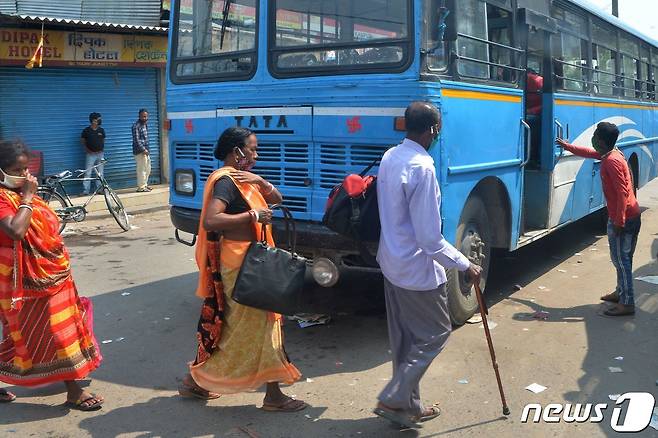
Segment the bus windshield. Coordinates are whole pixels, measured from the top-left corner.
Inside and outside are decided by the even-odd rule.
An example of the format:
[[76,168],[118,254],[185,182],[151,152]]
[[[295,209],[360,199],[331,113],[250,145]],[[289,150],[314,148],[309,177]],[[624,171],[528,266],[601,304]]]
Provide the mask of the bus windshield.
[[288,0],[273,0],[273,6],[270,10],[270,65],[274,74],[285,75],[341,74],[364,70],[369,71],[399,71],[407,65],[411,50],[410,0],[362,0],[358,1]]
[[172,71],[175,82],[188,82],[198,80],[246,79],[252,75],[256,68],[257,14],[257,0],[182,0],[177,3],[176,13]]

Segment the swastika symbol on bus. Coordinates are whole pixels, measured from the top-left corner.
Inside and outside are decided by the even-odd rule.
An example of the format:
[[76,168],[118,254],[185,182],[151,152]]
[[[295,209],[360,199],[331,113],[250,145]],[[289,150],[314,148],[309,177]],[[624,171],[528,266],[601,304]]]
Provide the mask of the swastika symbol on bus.
[[361,130],[363,127],[360,122],[360,118],[359,116],[355,116],[350,119],[347,120],[347,125],[349,133],[355,133]]
[[194,131],[194,127],[193,122],[191,119],[187,119],[185,122],[185,129],[186,133],[190,134]]

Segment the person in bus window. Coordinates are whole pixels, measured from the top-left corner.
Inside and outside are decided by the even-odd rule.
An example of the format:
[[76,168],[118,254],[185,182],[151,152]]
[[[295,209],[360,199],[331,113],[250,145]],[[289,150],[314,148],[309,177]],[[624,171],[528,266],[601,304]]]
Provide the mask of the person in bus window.
[[578,156],[601,160],[600,173],[609,216],[607,231],[610,251],[610,256],[617,273],[617,283],[615,291],[601,297],[601,300],[617,304],[603,312],[608,316],[616,316],[633,315],[635,310],[632,263],[641,223],[640,207],[635,197],[633,181],[628,165],[622,152],[615,147],[620,132],[615,124],[601,121],[597,126],[592,138],[592,147],[577,146],[569,144],[562,139],[557,139],[558,145]]
[[445,284],[447,280],[445,269],[453,268],[464,272],[476,282],[482,271],[447,241],[441,233],[440,194],[434,162],[428,151],[437,143],[441,126],[440,112],[431,104],[426,102],[414,102],[405,111],[407,134],[402,144],[387,151],[381,161],[377,183],[378,205],[381,223],[381,234],[377,258],[384,276],[388,327],[393,363],[393,377],[380,394],[374,413],[396,424],[414,428],[419,427],[418,423],[436,418],[440,413],[438,406],[424,406],[420,398],[419,383],[429,366],[446,345],[451,329]]
[[[266,391],[262,407],[264,411],[293,412],[305,409],[308,404],[285,395],[280,388],[280,383],[292,384],[302,376],[289,360],[284,349],[281,315],[238,304],[231,298],[242,263],[251,244],[261,233],[262,227],[271,223],[272,211],[266,206],[283,202],[281,194],[272,184],[250,171],[258,158],[256,135],[247,128],[233,127],[224,131],[218,140],[214,153],[216,159],[224,161],[224,166],[210,175],[205,186],[196,252],[196,258],[200,271],[197,295],[204,299],[197,334],[198,345],[196,358],[178,391],[183,396],[207,400],[217,398],[221,395],[253,391],[265,385]],[[274,246],[270,228],[266,229],[268,242]]]
[[538,74],[534,69],[528,67],[527,72],[527,114],[537,116],[541,115],[542,103],[542,93],[544,81],[543,77]]

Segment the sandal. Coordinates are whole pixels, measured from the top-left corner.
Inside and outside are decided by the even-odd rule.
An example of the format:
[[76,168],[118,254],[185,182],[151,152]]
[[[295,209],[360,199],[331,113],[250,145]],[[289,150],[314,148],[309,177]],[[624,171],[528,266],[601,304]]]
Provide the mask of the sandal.
[[435,404],[430,407],[425,409],[425,410],[422,415],[419,416],[414,418],[417,422],[426,422],[434,419],[438,417],[441,413],[441,411],[437,404]]
[[181,396],[185,398],[194,398],[202,400],[214,400],[220,398],[220,394],[210,392],[201,388],[197,386],[192,386],[184,382],[178,387],[178,391]]
[[406,414],[402,411],[396,411],[382,407],[376,407],[373,411],[374,414],[383,418],[391,422],[396,425],[409,429],[419,429],[424,427],[416,421],[415,422],[415,418]]
[[600,300],[613,303],[618,303],[619,301],[619,296],[617,292],[616,291],[600,297]]
[[12,402],[17,399],[16,395],[6,390],[2,389],[1,391],[0,389],[0,403],[8,403]]
[[635,314],[635,306],[629,305],[622,305],[622,307],[616,306],[606,310],[602,313],[607,316],[630,316]]
[[297,400],[289,397],[286,401],[281,404],[276,405],[267,403],[264,402],[261,408],[262,410],[270,412],[297,412],[306,409],[309,405],[301,400]]
[[[90,396],[84,399],[80,398],[74,402],[67,400],[65,405],[73,409],[86,412],[95,411],[101,409],[104,401],[100,399],[94,394],[90,394]],[[90,405],[89,402],[93,402]]]

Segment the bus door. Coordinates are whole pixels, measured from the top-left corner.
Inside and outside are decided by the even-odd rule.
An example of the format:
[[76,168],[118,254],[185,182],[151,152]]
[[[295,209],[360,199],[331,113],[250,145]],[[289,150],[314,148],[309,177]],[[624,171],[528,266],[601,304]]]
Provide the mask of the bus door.
[[525,36],[524,47],[526,51],[525,75],[523,83],[524,91],[524,108],[525,146],[523,205],[521,241],[533,238],[548,227],[548,222],[550,199],[551,174],[553,165],[552,156],[552,102],[550,82],[552,71],[550,60],[550,36],[555,30],[554,20],[547,16],[525,9],[520,9],[520,15]]

